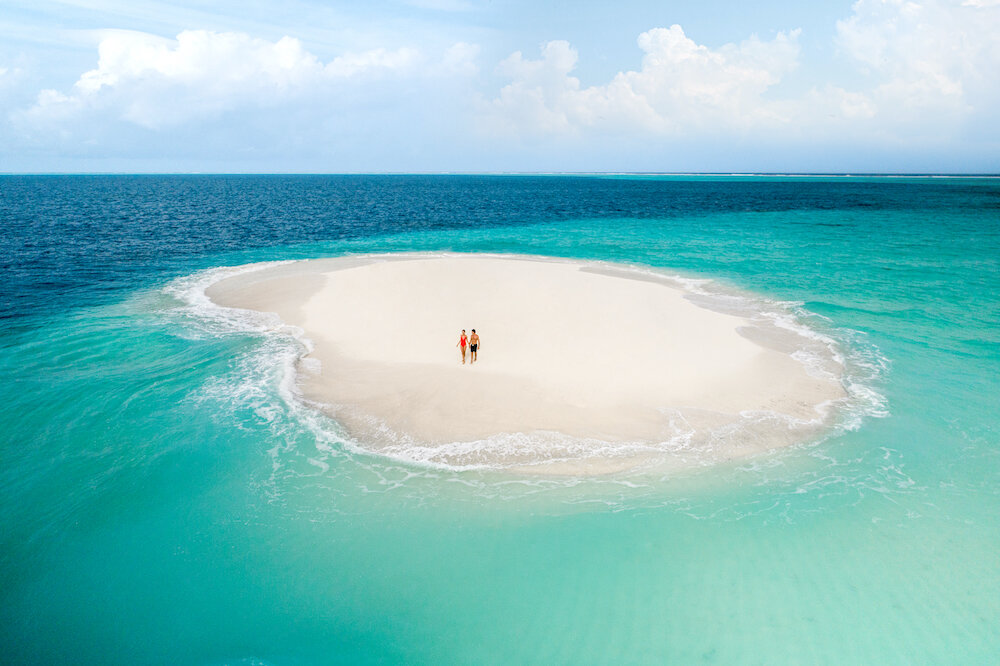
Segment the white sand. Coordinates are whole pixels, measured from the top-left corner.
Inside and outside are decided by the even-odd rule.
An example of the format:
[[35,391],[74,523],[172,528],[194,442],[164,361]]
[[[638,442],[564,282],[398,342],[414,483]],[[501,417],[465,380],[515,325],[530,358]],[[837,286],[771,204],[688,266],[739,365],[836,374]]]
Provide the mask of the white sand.
[[[229,278],[211,286],[207,295],[220,305],[278,313],[285,322],[301,328],[314,345],[311,356],[322,363],[319,375],[301,374],[304,395],[322,404],[364,448],[394,456],[451,465],[527,466],[551,473],[603,472],[648,462],[664,451],[695,459],[730,458],[801,440],[822,424],[821,404],[845,395],[836,377],[814,377],[780,345],[761,346],[758,335],[744,335],[748,322],[741,317],[699,307],[676,284],[595,264],[496,257],[389,255],[297,262]],[[478,330],[482,343],[478,363],[462,365],[457,343],[462,328]],[[747,412],[766,413],[770,418],[748,419]]]

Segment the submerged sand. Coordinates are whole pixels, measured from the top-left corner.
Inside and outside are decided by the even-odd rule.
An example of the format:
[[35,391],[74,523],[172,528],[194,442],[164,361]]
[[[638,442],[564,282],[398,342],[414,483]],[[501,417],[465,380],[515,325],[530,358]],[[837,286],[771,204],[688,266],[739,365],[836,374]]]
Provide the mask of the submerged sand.
[[[299,373],[302,393],[344,426],[351,438],[366,450],[408,460],[454,466],[520,467],[548,473],[599,473],[642,465],[727,459],[797,442],[816,433],[829,417],[829,405],[845,396],[833,362],[819,373],[792,356],[800,347],[795,333],[762,328],[760,321],[706,307],[670,278],[594,263],[468,255],[376,255],[295,262],[229,277],[208,288],[207,295],[219,305],[275,313],[288,325],[300,328],[313,345],[308,357],[319,361],[320,371]],[[462,365],[456,342],[462,329],[477,329],[482,341],[478,363]]]

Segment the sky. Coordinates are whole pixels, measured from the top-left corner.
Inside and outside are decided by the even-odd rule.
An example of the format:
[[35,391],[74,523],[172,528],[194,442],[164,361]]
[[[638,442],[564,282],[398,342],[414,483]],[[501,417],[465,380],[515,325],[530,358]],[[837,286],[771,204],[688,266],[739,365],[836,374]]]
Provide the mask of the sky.
[[700,1],[379,0],[348,2],[310,0],[185,2],[89,0],[0,0],[0,172],[309,172],[681,172],[1000,173],[1000,0]]

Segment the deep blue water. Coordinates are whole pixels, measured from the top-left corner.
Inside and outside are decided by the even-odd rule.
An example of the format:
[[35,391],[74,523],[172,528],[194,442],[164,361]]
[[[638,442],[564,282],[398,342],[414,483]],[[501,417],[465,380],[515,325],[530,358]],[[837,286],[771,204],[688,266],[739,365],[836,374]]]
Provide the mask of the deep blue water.
[[[612,663],[992,663],[1000,650],[1000,296],[1000,179],[554,176],[357,176],[0,176],[0,642],[4,663]],[[279,391],[292,347],[261,334],[211,328],[178,297],[214,268],[261,261],[405,250],[524,253],[622,262],[705,278],[790,305],[806,322],[837,340],[857,367],[856,379],[872,396],[855,425],[819,441],[743,462],[660,479],[538,480],[484,472],[425,470],[352,452],[339,444],[331,425]]]
[[[0,315],[3,319],[59,310],[78,297],[93,302],[196,266],[210,265],[213,255],[297,244],[446,229],[467,230],[577,220],[651,220],[661,225],[676,221],[677,233],[711,230],[711,221],[698,218],[723,214],[808,211],[863,211],[872,215],[822,223],[805,223],[804,234],[837,243],[890,238],[901,232],[923,238],[939,229],[898,229],[903,220],[889,213],[915,210],[928,215],[966,210],[986,218],[975,220],[973,228],[947,226],[956,233],[975,233],[978,225],[1000,216],[1000,187],[992,180],[856,179],[694,177],[654,178],[500,176],[9,176],[0,178],[0,218],[4,225],[0,248],[5,288],[0,296]],[[755,229],[748,217],[746,232],[773,233],[769,228]],[[787,226],[802,226],[802,221],[788,220]]]

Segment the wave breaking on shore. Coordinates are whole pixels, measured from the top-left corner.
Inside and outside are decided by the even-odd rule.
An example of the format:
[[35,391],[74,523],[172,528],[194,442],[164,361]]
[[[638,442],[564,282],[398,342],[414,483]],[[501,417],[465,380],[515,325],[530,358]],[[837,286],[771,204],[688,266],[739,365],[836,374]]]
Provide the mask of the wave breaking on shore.
[[[306,418],[318,412],[317,445],[377,455],[409,464],[451,470],[500,469],[549,475],[595,475],[637,470],[666,471],[742,458],[858,427],[863,417],[885,415],[884,399],[872,385],[885,366],[876,352],[842,338],[797,303],[779,302],[723,287],[714,281],[677,276],[646,267],[523,256],[417,253],[359,256],[214,269],[174,281],[165,290],[184,304],[184,316],[204,335],[250,334],[272,342],[255,348],[256,362],[274,368],[275,389]],[[543,286],[543,297],[525,315],[536,332],[556,324],[564,326],[574,313],[556,308],[555,323],[543,320],[554,292],[570,300],[580,317],[618,307],[616,327],[638,331],[644,344],[657,341],[664,321],[700,325],[693,338],[675,337],[662,344],[699,344],[636,362],[634,371],[614,351],[621,341],[608,326],[566,354],[584,356],[586,348],[603,357],[574,372],[544,356],[552,350],[530,348],[530,335],[503,341],[502,322],[518,319],[513,304],[534,298],[525,285]],[[512,298],[480,288],[479,295],[493,313],[450,305],[421,320],[425,330],[407,332],[417,340],[387,360],[379,348],[365,348],[366,337],[379,334],[387,316],[407,329],[398,293],[381,313],[352,317],[391,285],[408,284],[401,299],[414,301],[412,290],[431,295],[431,304],[414,302],[412,308],[434,309],[437,302],[455,303],[441,287],[463,272],[507,286]],[[477,368],[461,367],[450,338],[458,334],[452,321],[483,321],[484,350]],[[725,349],[700,339],[719,335],[731,346]],[[421,287],[415,276],[430,267],[432,279]],[[445,340],[425,322],[443,321]],[[482,412],[487,401],[506,404],[505,409]],[[598,302],[582,303],[579,296],[596,292]],[[466,395],[485,394],[479,403],[465,404]],[[587,332],[582,318],[567,325]],[[675,371],[669,382],[661,376],[665,367]],[[535,377],[548,372],[547,382]]]

